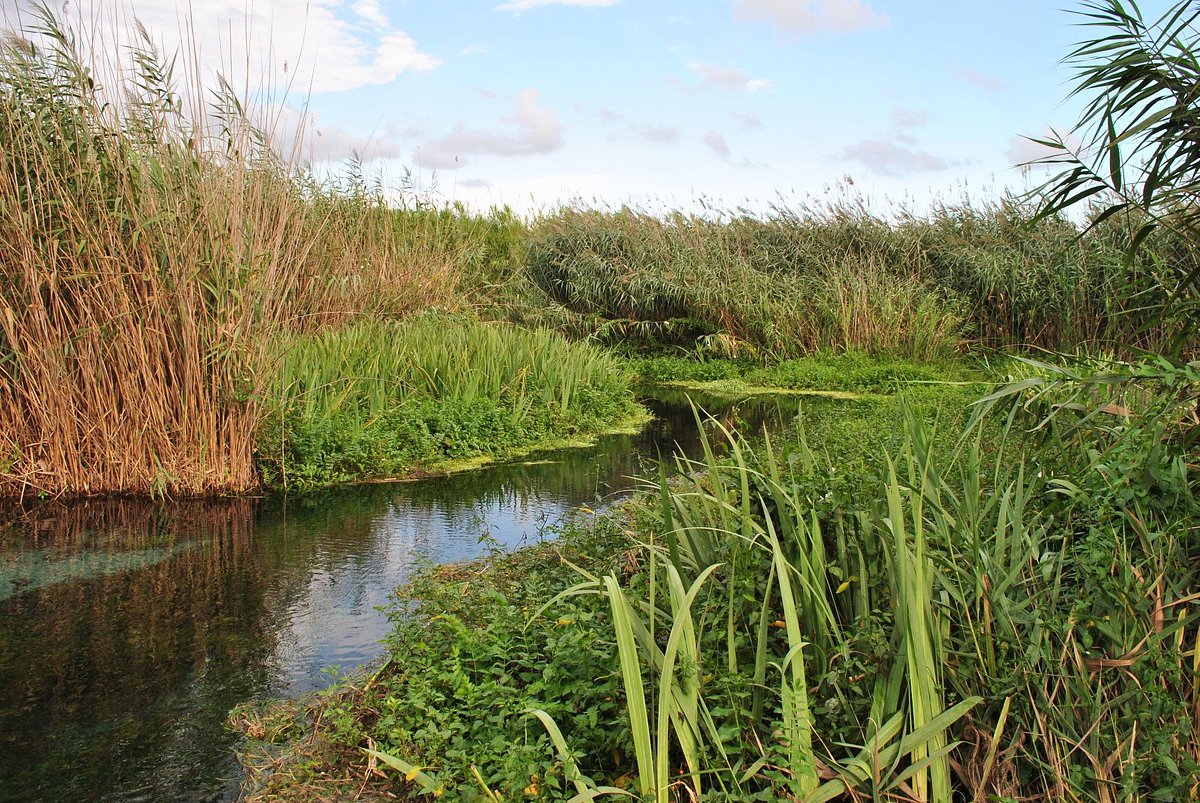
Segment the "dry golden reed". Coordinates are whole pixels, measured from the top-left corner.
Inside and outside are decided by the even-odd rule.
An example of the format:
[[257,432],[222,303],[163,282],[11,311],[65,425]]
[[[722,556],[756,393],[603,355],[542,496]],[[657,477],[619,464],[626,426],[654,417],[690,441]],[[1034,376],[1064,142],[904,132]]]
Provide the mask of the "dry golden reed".
[[253,452],[259,405],[255,377],[263,375],[268,341],[281,331],[307,331],[365,313],[403,314],[409,310],[456,304],[454,255],[433,230],[437,217],[399,214],[361,184],[336,189],[318,182],[275,154],[245,106],[222,81],[214,93],[194,84],[186,96],[208,98],[206,107],[187,110],[168,66],[146,39],[114,86],[100,87],[73,32],[44,10],[4,39],[0,62],[0,397],[0,497],[118,493],[192,495],[245,491],[256,486]]

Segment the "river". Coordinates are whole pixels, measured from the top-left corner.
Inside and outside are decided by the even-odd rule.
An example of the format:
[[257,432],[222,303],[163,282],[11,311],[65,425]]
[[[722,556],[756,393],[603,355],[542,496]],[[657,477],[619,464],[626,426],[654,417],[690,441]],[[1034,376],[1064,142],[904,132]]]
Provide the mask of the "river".
[[[691,409],[679,397],[647,399],[656,419],[638,435],[606,436],[593,447],[543,454],[477,471],[410,482],[353,486],[314,494],[198,502],[155,503],[143,500],[100,500],[39,507],[18,524],[0,528],[0,800],[109,801],[224,800],[236,798],[239,788],[238,737],[223,726],[229,709],[246,701],[303,694],[327,686],[339,672],[350,672],[380,657],[391,592],[423,564],[463,561],[553,536],[556,522],[612,503],[635,488],[635,476],[652,476],[659,454],[696,454],[700,445]],[[780,410],[774,401],[739,406],[737,414],[755,427]]]

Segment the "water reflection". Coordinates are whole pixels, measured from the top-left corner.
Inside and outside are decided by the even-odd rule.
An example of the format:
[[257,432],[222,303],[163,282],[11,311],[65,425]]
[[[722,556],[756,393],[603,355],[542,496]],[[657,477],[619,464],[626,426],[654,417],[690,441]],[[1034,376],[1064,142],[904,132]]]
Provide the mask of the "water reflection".
[[[524,463],[417,482],[360,486],[298,497],[164,505],[114,500],[43,509],[29,521],[0,533],[0,800],[173,800],[229,798],[237,793],[236,741],[221,727],[228,709],[249,699],[305,692],[329,683],[326,666],[356,667],[376,657],[387,622],[378,607],[386,604],[393,588],[423,562],[450,562],[478,557],[490,544],[509,549],[526,542],[582,506],[595,508],[627,492],[661,452],[698,452],[698,435],[689,409],[674,401],[654,404],[660,417],[639,436],[611,436],[593,448],[532,456]],[[778,408],[762,402],[729,414],[756,422]]]

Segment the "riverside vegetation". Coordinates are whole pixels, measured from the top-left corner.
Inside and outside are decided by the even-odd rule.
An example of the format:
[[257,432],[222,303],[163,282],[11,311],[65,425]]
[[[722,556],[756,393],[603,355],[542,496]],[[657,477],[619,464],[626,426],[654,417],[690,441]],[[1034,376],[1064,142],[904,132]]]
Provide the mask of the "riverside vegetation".
[[[466,457],[461,440],[442,455],[424,445],[385,455],[387,426],[409,435],[435,422],[413,399],[380,418],[378,404],[406,393],[387,377],[363,375],[336,387],[293,387],[288,349],[317,349],[349,371],[364,334],[428,309],[452,313],[445,326],[495,337],[525,338],[502,321],[542,330],[593,372],[569,381],[614,395],[598,406],[626,418],[632,397],[606,378],[612,367],[595,356],[595,343],[653,350],[699,347],[705,354],[765,361],[846,350],[936,362],[975,347],[1064,351],[1148,348],[1186,332],[1187,314],[1162,315],[1172,270],[1192,270],[1196,259],[1189,239],[1164,226],[1149,235],[1135,260],[1122,259],[1131,224],[1127,217],[1109,217],[1083,235],[1062,217],[1036,217],[1034,206],[1009,199],[990,205],[946,205],[921,218],[899,212],[887,221],[846,200],[814,208],[709,217],[565,209],[526,222],[501,209],[481,216],[402,193],[400,203],[354,168],[341,181],[321,181],[299,166],[303,154],[273,151],[267,101],[242,101],[224,81],[207,93],[192,74],[178,77],[144,34],[125,72],[112,76],[86,61],[76,34],[44,9],[28,22],[31,38],[7,37],[0,60],[0,205],[5,211],[0,227],[0,496],[15,497],[133,493],[175,496],[241,492],[284,481],[289,464],[303,485],[402,472],[410,460]],[[550,420],[549,396],[524,380],[514,385],[488,381],[491,404]],[[331,449],[330,432],[352,420],[371,422],[373,455],[299,454],[306,448]],[[581,407],[560,437],[611,425]],[[447,398],[475,400],[479,365],[463,388],[437,386]],[[596,393],[571,393],[570,402],[597,404]],[[326,419],[326,436],[313,436],[317,408]],[[466,322],[470,315],[496,323],[486,328]],[[335,417],[331,407],[344,397],[348,409]]]
[[[1082,8],[1109,35],[1077,50],[1081,92],[1103,89],[1112,102],[1092,104],[1079,130],[1095,131],[1096,166],[1061,147],[1064,169],[1042,200],[965,203],[881,218],[850,201],[752,216],[562,209],[528,222],[500,209],[484,216],[405,195],[401,206],[355,171],[342,183],[321,181],[272,150],[268,121],[231,91],[177,93],[170,65],[144,39],[111,104],[67,28],[43,11],[30,39],[6,38],[0,72],[0,494],[12,497],[114,493],[201,495],[389,477],[592,435],[636,417],[632,378],[699,384],[734,394],[767,387],[838,393],[803,401],[799,414],[771,438],[697,418],[709,438],[704,459],[646,482],[646,493],[622,508],[564,523],[554,542],[476,564],[430,569],[401,591],[385,665],[314,700],[232,714],[247,736],[248,794],[265,799],[405,795],[470,799],[841,800],[1185,799],[1200,794],[1200,631],[1197,540],[1196,188],[1196,12],[1183,2],[1153,25],[1127,4],[1106,0]],[[1082,231],[1060,212],[1085,197],[1098,201]]]

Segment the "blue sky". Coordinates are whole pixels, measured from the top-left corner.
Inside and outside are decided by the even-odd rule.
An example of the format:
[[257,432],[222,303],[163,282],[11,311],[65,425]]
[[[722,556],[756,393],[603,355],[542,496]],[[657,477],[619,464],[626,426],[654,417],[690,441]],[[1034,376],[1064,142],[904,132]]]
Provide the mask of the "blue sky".
[[[1082,36],[1071,0],[939,1],[929,0],[375,0],[215,0],[191,4],[193,37],[210,72],[221,62],[251,64],[252,86],[273,75],[271,106],[282,130],[309,119],[303,155],[323,171],[357,151],[394,179],[409,167],[424,188],[477,207],[504,202],[524,211],[578,198],[591,202],[694,208],[701,203],[759,208],[777,199],[820,198],[849,177],[855,191],[873,203],[995,197],[1005,186],[1025,186],[1014,164],[1037,153],[1020,136],[1070,130],[1078,104],[1065,101],[1072,74],[1060,61]],[[133,0],[132,9],[171,48],[178,46],[178,21],[189,6],[166,0]],[[1166,9],[1166,2],[1143,3],[1151,18]],[[278,87],[291,80],[292,89],[285,98]]]

